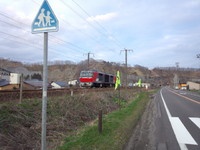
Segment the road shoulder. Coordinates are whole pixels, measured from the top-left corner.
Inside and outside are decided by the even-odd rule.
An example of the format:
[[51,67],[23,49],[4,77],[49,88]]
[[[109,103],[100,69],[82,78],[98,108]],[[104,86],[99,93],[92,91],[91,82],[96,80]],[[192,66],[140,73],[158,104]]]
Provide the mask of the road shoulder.
[[[154,134],[155,130],[155,121],[157,117],[159,114],[159,110],[156,109],[158,108],[156,105],[155,100],[155,96],[154,94],[146,107],[145,111],[142,116],[138,124],[134,130],[132,135],[129,140],[124,150],[148,150],[154,150],[156,149],[155,142],[155,138]],[[162,147],[164,146],[162,145],[161,145]]]

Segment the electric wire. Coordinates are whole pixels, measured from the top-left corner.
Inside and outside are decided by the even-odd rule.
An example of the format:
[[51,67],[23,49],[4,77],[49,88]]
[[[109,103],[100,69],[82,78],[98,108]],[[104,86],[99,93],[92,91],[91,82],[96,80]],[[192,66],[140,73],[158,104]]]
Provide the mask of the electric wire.
[[[74,44],[61,39],[55,36],[51,35],[48,36],[54,37],[54,38],[66,43],[70,45],[71,46],[75,47],[75,48],[84,50],[84,49]],[[28,26],[30,26],[22,22],[20,22],[12,18],[7,15],[6,15],[1,12],[0,11],[0,15],[4,16],[4,17],[8,18],[13,21],[17,23],[24,24],[22,25]],[[25,30],[21,27],[8,23],[4,21],[0,21],[3,22],[12,26],[16,26],[14,27],[21,29],[26,32],[31,32],[26,30]],[[100,41],[96,40],[96,38],[92,37],[88,34],[82,32],[85,36],[86,35],[99,44],[99,42]],[[33,0],[32,1],[38,5],[40,4],[38,3]],[[105,47],[109,49],[111,49],[109,47],[105,46],[103,47]],[[66,22],[63,18],[62,20],[66,23]],[[80,29],[79,32],[81,32],[81,31]],[[72,26],[71,23],[70,25]],[[74,26],[73,28],[75,28]],[[38,36],[40,36],[39,34]],[[80,50],[79,52],[81,52]]]
[[[1,38],[8,40],[9,40],[23,44],[29,45],[30,46],[34,48],[36,48],[40,50],[42,50],[42,45],[40,46],[37,44],[30,43],[30,41],[28,41],[25,39],[18,36],[13,35],[0,31],[0,33],[7,35],[11,37],[13,37],[17,39],[18,40],[8,39],[4,37],[0,37]],[[50,46],[49,47],[49,48],[51,51],[60,55],[63,55],[63,52],[61,52],[58,50]],[[69,58],[74,59],[74,57],[70,57],[68,56],[65,58]],[[24,41],[19,41],[19,39],[22,40]],[[78,57],[77,55],[76,57]]]
[[[98,44],[99,44],[101,45],[106,43],[102,43],[103,41],[98,41],[97,38],[93,37],[86,32],[85,34],[82,30],[81,30],[71,24],[67,21],[63,19],[62,20],[65,24],[69,25],[73,28],[79,32],[80,32],[84,35],[85,35],[90,38],[90,39],[94,41]],[[111,50],[111,48],[107,47],[109,46],[104,45],[103,46],[109,50]],[[101,43],[100,43],[100,42],[101,42]]]
[[[102,32],[96,27],[88,21],[81,15],[70,6],[64,1],[62,0],[60,0],[63,4],[71,10],[77,15],[85,22],[90,26],[96,30],[98,32],[105,37],[106,37],[107,40],[108,36],[104,33]],[[121,47],[120,46],[120,48],[121,48]]]
[[[54,38],[69,45],[73,47],[74,48],[69,48],[73,50],[74,50],[75,47],[76,51],[78,49],[84,49],[80,47],[75,45],[75,44],[68,42],[59,38],[52,35],[49,35],[49,36]],[[20,27],[16,25],[12,24],[2,20],[0,20],[0,22],[7,24],[11,26],[13,26],[24,31],[28,33],[32,33],[31,32],[26,30],[22,27]],[[9,17],[6,16],[8,15],[5,15],[0,12],[0,15],[4,16],[16,22],[21,24],[22,22],[17,21]],[[34,35],[42,37],[40,34],[34,34]],[[56,43],[61,45],[63,45],[57,42]],[[24,24],[23,22],[23,24],[27,26],[27,24]]]
[[[81,15],[71,7],[65,2],[62,0],[60,0],[63,4],[71,10],[77,15],[90,26],[96,30],[98,32],[105,37],[106,37],[107,40],[107,35],[106,34],[101,32],[102,31],[98,31],[100,30],[88,21]],[[118,47],[122,48],[120,44],[117,44]],[[111,51],[113,50],[111,49],[107,49]],[[87,14],[90,16],[88,12]],[[115,55],[114,57],[116,57]]]
[[[73,0],[72,0],[85,14],[89,17],[91,18],[91,15],[82,7],[76,2]],[[98,21],[94,20],[95,23],[103,30],[104,30],[104,31],[107,35],[108,32],[106,28],[101,25]],[[112,37],[115,41],[115,42],[120,48],[124,48],[123,47],[120,42],[121,41],[117,40],[117,38],[112,35]]]
[[[73,50],[75,49],[79,50],[79,49],[83,50],[84,49],[72,43],[68,42],[65,40],[64,40],[52,35],[49,36],[52,37],[51,39],[50,37],[50,41],[53,37],[53,39],[56,39],[57,41],[54,40],[54,42],[58,44],[63,46],[62,44],[63,42],[71,46],[72,48],[73,46]],[[9,23],[5,21],[1,20],[0,21],[11,26],[13,26],[28,33],[30,33],[30,31],[24,30],[24,28],[20,26],[20,27],[12,23]],[[7,15],[4,14],[0,12],[0,15],[5,17],[13,21],[24,25],[28,26],[30,26],[22,22],[18,21],[16,21],[16,20],[12,18]],[[107,37],[107,35],[99,31],[95,26],[91,24],[88,21],[86,22],[100,33],[106,37]],[[75,4],[78,4],[82,11],[84,10],[87,15],[89,16],[89,12],[88,14],[78,3]],[[96,38],[91,38],[94,40],[99,44],[99,41],[96,40]],[[38,4],[38,3],[32,0],[34,3]],[[74,9],[70,7],[71,11],[72,10]],[[82,19],[84,19],[84,22],[85,20],[83,16]],[[66,5],[68,4],[64,3],[66,7]],[[40,36],[40,37],[42,36],[38,35],[36,36]],[[89,34],[86,35],[89,36]],[[81,16],[80,14],[79,17]],[[84,32],[83,34],[85,35]],[[76,12],[75,10],[74,12]],[[78,12],[77,14],[79,14]],[[72,49],[71,47],[70,49]],[[104,46],[105,48],[105,45]]]

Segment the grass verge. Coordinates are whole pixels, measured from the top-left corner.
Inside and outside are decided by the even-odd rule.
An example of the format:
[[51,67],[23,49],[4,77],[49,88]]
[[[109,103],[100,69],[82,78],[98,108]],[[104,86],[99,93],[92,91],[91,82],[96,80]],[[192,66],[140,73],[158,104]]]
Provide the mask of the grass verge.
[[126,143],[130,136],[132,132],[132,130],[136,125],[138,121],[143,113],[145,109],[145,107],[149,100],[149,93],[145,92],[141,92],[135,100],[126,107],[122,109],[109,114],[103,117],[103,131],[102,133],[98,133],[98,129],[97,122],[98,124],[97,120],[94,125],[88,126],[83,130],[79,133],[73,136],[65,138],[65,144],[58,149],[63,150],[105,150],[109,149],[110,150],[114,150],[123,149],[124,144]]

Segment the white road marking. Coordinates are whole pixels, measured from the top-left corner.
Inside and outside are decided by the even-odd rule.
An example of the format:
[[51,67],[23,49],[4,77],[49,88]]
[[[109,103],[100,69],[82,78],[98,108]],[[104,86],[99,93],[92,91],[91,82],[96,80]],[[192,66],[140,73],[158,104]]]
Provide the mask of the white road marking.
[[180,149],[183,150],[188,150],[186,145],[181,143],[179,143]]
[[172,117],[165,102],[161,91],[163,90],[160,91],[160,92],[163,103],[167,113],[168,117]]
[[187,94],[184,92],[180,92],[180,94],[185,95]]
[[197,126],[200,128],[200,118],[190,117],[189,119]]
[[178,141],[178,143],[187,144],[197,145],[197,144],[193,138],[185,127],[181,121],[178,117],[171,117],[169,118],[173,129],[175,134]]
[[169,111],[162,94],[162,89],[160,92],[162,100],[170,122],[175,135],[178,142],[181,150],[188,150],[186,145],[184,144],[187,144],[198,145],[191,135],[185,127],[181,121],[178,117],[172,117]]

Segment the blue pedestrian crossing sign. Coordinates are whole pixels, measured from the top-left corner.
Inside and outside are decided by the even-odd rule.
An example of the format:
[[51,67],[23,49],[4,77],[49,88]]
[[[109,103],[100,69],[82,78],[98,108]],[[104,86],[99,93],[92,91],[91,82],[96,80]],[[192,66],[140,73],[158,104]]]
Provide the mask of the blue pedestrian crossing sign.
[[58,31],[59,27],[58,25],[58,21],[48,2],[49,1],[45,0],[44,1],[41,7],[32,24],[32,33],[36,33],[49,32],[53,32]]

